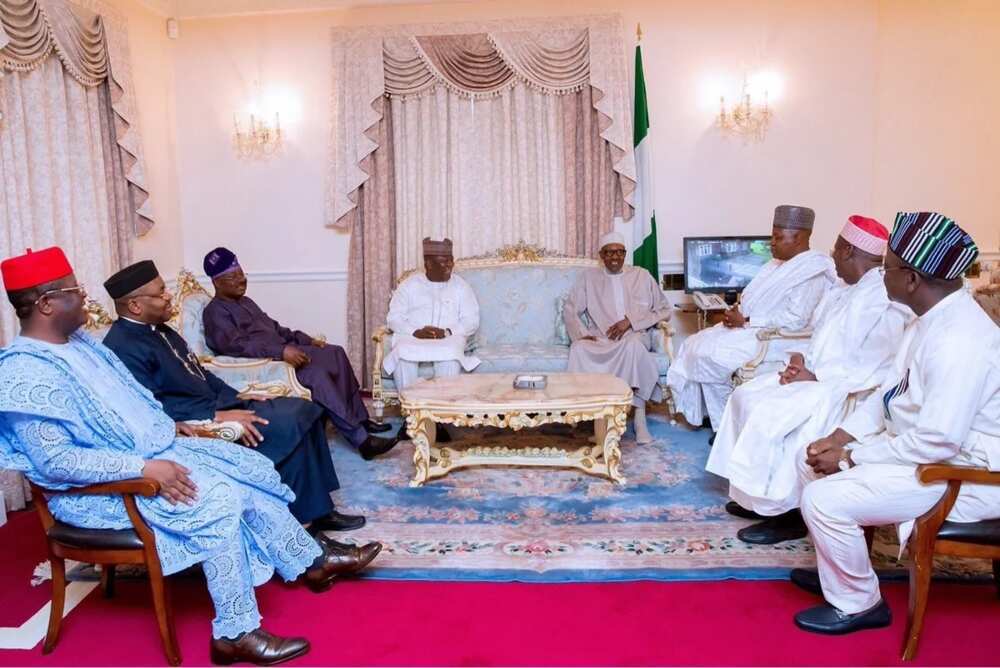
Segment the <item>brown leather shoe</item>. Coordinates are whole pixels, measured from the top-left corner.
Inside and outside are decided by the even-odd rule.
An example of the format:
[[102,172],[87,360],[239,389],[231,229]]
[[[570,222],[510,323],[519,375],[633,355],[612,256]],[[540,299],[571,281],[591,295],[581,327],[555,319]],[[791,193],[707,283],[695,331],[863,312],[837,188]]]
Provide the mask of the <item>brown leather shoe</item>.
[[373,542],[359,547],[340,543],[327,539],[320,542],[324,552],[321,562],[308,568],[304,575],[305,584],[314,592],[319,593],[325,591],[330,588],[337,577],[352,575],[362,570],[378,555],[382,548],[382,543]]
[[310,651],[310,644],[307,639],[300,637],[282,637],[271,634],[261,627],[235,640],[225,639],[212,639],[210,646],[211,663],[218,665],[229,665],[240,662],[264,666],[276,665],[304,655]]

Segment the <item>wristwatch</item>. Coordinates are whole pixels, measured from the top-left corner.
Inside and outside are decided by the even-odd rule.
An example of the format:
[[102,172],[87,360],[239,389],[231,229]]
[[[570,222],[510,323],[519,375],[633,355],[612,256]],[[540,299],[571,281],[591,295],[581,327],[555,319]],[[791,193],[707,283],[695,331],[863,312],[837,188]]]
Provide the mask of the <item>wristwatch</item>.
[[846,471],[850,469],[852,465],[850,459],[851,447],[844,447],[841,454],[840,458],[838,461],[838,467],[840,471]]

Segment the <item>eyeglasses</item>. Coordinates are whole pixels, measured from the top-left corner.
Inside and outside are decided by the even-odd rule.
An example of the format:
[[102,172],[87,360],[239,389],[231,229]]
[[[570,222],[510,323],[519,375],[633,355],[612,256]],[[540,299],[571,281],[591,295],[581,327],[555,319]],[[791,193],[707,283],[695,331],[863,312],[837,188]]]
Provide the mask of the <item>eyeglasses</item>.
[[73,287],[61,288],[48,290],[44,292],[34,301],[33,305],[37,305],[44,298],[57,293],[77,293],[84,298],[88,295],[85,288],[82,284]]
[[625,257],[627,253],[625,250],[604,250],[606,251],[601,251],[603,255],[613,257]]
[[915,271],[908,267],[903,266],[895,267],[890,267],[880,266],[878,269],[880,274],[883,276],[889,271],[900,270]]

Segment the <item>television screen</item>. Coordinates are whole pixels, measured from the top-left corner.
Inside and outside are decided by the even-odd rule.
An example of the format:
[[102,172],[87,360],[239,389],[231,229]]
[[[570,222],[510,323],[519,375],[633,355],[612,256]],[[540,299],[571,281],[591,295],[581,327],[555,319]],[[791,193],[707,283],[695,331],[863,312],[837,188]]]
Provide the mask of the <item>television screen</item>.
[[724,292],[732,290],[741,291],[765,264],[771,260],[770,236],[728,236],[724,237],[684,237],[684,268],[685,292]]

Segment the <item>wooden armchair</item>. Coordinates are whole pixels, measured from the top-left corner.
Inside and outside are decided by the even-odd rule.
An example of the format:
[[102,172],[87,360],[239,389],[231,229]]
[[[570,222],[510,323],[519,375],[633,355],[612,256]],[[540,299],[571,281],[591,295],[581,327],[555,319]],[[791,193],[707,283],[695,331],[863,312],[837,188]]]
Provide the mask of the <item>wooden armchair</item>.
[[[115,566],[119,564],[142,564],[147,568],[155,612],[168,663],[175,666],[181,664],[181,656],[175,634],[173,618],[152,530],[148,526],[138,512],[135,496],[154,497],[159,493],[159,484],[147,477],[110,483],[93,485],[61,491],[44,489],[32,483],[32,491],[47,541],[52,573],[52,604],[43,654],[51,653],[57,643],[64,612],[66,581],[65,558],[103,565],[101,581],[103,591],[109,599],[113,594]],[[111,530],[79,528],[56,520],[48,508],[47,497],[60,494],[121,495],[132,524],[132,529]]]
[[910,562],[909,611],[902,656],[903,660],[912,660],[916,652],[926,610],[934,554],[992,559],[994,578],[1000,596],[1000,518],[971,523],[950,522],[946,519],[954,505],[963,482],[982,484],[1000,484],[1000,472],[992,472],[982,468],[964,467],[941,464],[919,465],[916,475],[921,483],[947,482],[946,490],[938,503],[916,520],[914,530],[909,542]]

